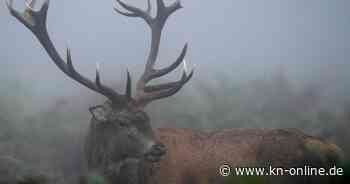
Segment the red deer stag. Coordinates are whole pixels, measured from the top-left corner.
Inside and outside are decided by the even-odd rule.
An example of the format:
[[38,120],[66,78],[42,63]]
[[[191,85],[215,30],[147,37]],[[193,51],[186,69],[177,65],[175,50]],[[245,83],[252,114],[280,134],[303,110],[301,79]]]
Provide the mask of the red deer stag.
[[[341,155],[341,150],[336,146],[320,139],[305,134],[298,130],[292,129],[231,129],[208,133],[183,129],[172,128],[152,130],[149,117],[143,110],[147,104],[155,100],[172,96],[180,90],[191,78],[193,74],[193,69],[189,74],[184,71],[180,80],[164,84],[152,85],[146,84],[152,80],[163,76],[171,72],[183,62],[187,48],[186,44],[176,61],[169,66],[162,69],[154,69],[159,49],[162,30],[168,17],[182,7],[179,0],[167,6],[162,0],[157,0],[157,12],[155,17],[151,16],[151,2],[148,0],[148,7],[146,11],[117,0],[117,3],[127,11],[121,11],[115,7],[115,11],[128,17],[137,17],[143,19],[151,29],[151,46],[144,72],[138,82],[136,89],[136,95],[132,98],[132,81],[129,72],[127,72],[127,82],[125,94],[121,94],[102,84],[100,79],[98,67],[96,73],[96,80],[92,81],[78,73],[73,65],[70,50],[67,49],[66,61],[59,54],[49,36],[46,26],[46,19],[50,1],[46,0],[40,10],[34,10],[34,1],[27,1],[25,12],[21,13],[13,9],[11,1],[7,3],[10,13],[29,29],[34,34],[58,68],[71,78],[90,89],[107,97],[108,101],[102,105],[90,108],[93,117],[91,121],[89,133],[86,139],[85,150],[88,170],[102,177],[109,183],[122,183],[135,184],[140,183],[191,184],[223,183],[226,179],[218,174],[219,164],[228,163],[233,167],[240,166],[266,166],[295,167],[307,164],[320,167],[331,167]],[[311,183],[309,178],[293,178],[292,183]]]

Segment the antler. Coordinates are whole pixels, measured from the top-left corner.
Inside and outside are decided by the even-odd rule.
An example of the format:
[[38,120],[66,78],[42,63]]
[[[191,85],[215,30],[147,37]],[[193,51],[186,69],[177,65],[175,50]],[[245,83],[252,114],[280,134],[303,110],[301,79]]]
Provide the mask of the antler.
[[130,101],[131,93],[131,81],[129,72],[127,72],[127,89],[125,95],[121,95],[116,92],[112,89],[102,84],[100,78],[98,65],[96,68],[96,77],[94,82],[83,76],[76,71],[74,67],[72,62],[71,53],[67,48],[66,57],[67,62],[64,61],[57,51],[48,34],[46,26],[47,13],[49,5],[49,0],[45,1],[42,6],[39,10],[33,10],[36,2],[35,0],[26,0],[26,7],[23,13],[19,12],[12,7],[13,1],[14,0],[10,0],[6,2],[7,6],[11,14],[12,15],[23,24],[34,34],[46,51],[52,60],[62,72],[63,72],[71,78],[94,91],[103,95],[110,99],[113,103],[118,104],[126,104]]
[[143,107],[154,100],[168,97],[173,95],[179,91],[191,78],[193,75],[193,70],[187,75],[185,64],[184,62],[184,70],[181,79],[175,82],[171,82],[163,84],[153,85],[147,85],[147,83],[154,79],[165,75],[176,69],[184,60],[187,49],[187,45],[186,43],[181,53],[174,63],[167,67],[160,69],[155,69],[154,67],[158,54],[162,30],[168,17],[177,10],[182,8],[180,1],[178,0],[169,6],[165,6],[163,0],[157,0],[157,13],[155,17],[151,17],[151,4],[150,0],[147,0],[148,6],[147,10],[143,10],[125,3],[120,0],[116,0],[120,6],[127,10],[129,12],[123,12],[114,7],[115,11],[123,15],[130,17],[138,17],[143,19],[150,26],[152,38],[150,52],[146,64],[144,72],[139,80],[137,84],[137,93],[135,99],[132,99],[131,94],[131,79],[130,74],[127,70],[127,77],[126,92],[122,95],[101,83],[98,64],[96,68],[96,76],[95,81],[92,81],[78,73],[75,69],[72,62],[71,53],[67,48],[66,61],[60,56],[49,36],[46,25],[47,15],[49,4],[49,0],[45,1],[39,10],[34,10],[36,0],[26,0],[26,7],[24,12],[19,12],[13,8],[13,0],[8,0],[6,4],[12,16],[13,16],[30,30],[39,41],[57,67],[63,72],[71,78],[76,81],[92,90],[105,96],[115,104],[122,105],[127,105],[131,104]]
[[141,18],[150,26],[152,39],[150,52],[147,60],[144,72],[139,80],[137,84],[137,94],[135,100],[137,104],[143,106],[154,100],[168,97],[173,95],[179,91],[191,78],[193,75],[193,69],[188,75],[184,69],[181,79],[177,81],[163,84],[155,85],[151,85],[147,86],[147,83],[154,79],[165,75],[169,73],[178,67],[184,60],[186,53],[187,49],[187,45],[186,43],[180,55],[176,60],[176,61],[169,66],[162,69],[155,69],[154,66],[158,55],[159,49],[162,30],[166,22],[167,18],[177,10],[182,8],[180,1],[176,0],[175,2],[168,6],[166,6],[163,0],[157,0],[157,15],[153,18],[150,13],[151,11],[151,5],[150,0],[147,0],[148,6],[147,10],[142,10],[136,7],[129,5],[125,3],[120,0],[115,1],[128,12],[123,12],[114,7],[115,11],[123,15],[130,17],[137,17]]

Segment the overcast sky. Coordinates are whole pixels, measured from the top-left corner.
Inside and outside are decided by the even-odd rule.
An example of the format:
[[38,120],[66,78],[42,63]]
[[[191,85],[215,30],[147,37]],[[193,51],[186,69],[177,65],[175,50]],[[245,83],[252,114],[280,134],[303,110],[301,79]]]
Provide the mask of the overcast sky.
[[[297,79],[312,78],[329,81],[346,82],[350,68],[349,60],[350,56],[350,1],[346,0],[270,0],[266,1],[256,0],[182,0],[183,8],[172,16],[168,21],[162,38],[160,54],[159,66],[165,65],[173,61],[179,54],[184,44],[189,42],[189,50],[187,60],[196,66],[196,78],[206,77],[210,73],[225,71],[236,77],[253,78],[282,66]],[[124,17],[113,11],[114,0],[91,1],[83,0],[51,0],[48,16],[48,30],[59,51],[63,54],[66,46],[70,47],[76,68],[85,75],[94,78],[95,61],[100,61],[104,81],[111,82],[125,81],[125,68],[129,67],[134,77],[139,74],[138,68],[143,67],[150,43],[149,30],[145,23],[138,19]],[[45,94],[56,94],[73,89],[81,89],[79,85],[66,77],[54,66],[38,42],[26,28],[10,16],[3,0],[0,9],[0,66],[13,76],[20,77],[25,84],[28,80],[36,91]],[[139,7],[145,7],[147,0],[123,0]],[[24,0],[14,0],[15,7],[22,10]]]

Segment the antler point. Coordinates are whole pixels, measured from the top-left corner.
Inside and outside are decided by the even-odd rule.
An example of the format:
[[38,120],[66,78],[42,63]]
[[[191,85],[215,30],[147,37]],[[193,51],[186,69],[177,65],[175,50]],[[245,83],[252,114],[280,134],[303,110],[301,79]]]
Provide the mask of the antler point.
[[66,56],[68,68],[70,71],[70,72],[74,71],[74,67],[72,61],[71,55],[71,51],[67,46],[66,52]]
[[131,89],[132,91],[132,81],[130,73],[127,67],[127,78],[126,89],[125,94],[127,98],[131,98],[132,93]]
[[100,76],[99,71],[96,67],[96,74],[95,83],[98,84],[96,85],[100,87],[101,85]]
[[47,7],[49,6],[50,2],[50,0],[45,0],[43,4],[42,8]]
[[188,43],[187,41],[185,44],[185,49],[187,50],[189,44]]
[[100,63],[98,62],[96,62],[96,70],[99,71],[100,69]]

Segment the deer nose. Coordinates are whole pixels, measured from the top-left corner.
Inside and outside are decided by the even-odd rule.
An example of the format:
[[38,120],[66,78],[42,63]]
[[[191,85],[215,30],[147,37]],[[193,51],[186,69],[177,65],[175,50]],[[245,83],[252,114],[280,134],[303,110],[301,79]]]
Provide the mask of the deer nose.
[[157,143],[153,145],[150,149],[150,151],[145,154],[146,161],[147,160],[152,162],[156,162],[160,161],[161,158],[165,155],[167,150],[165,145],[161,143]]

